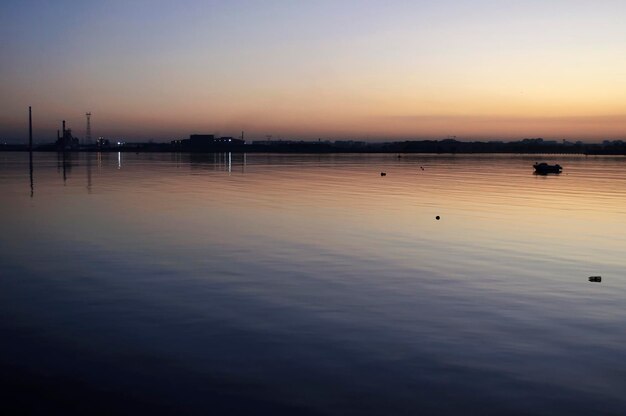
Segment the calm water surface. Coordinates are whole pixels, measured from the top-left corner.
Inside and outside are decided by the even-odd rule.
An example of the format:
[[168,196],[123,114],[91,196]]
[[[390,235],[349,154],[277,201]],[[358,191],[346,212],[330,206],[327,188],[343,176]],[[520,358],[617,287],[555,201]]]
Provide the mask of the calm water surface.
[[[554,156],[543,158],[565,166],[561,176],[533,176],[534,156],[310,155],[238,155],[110,154],[70,155],[65,162],[55,154],[34,153],[31,171],[27,153],[0,153],[0,373],[5,407],[21,406],[23,413],[138,414],[288,414],[345,415],[487,414],[554,415],[626,414],[626,158]],[[591,275],[602,275],[602,283],[589,283]]]

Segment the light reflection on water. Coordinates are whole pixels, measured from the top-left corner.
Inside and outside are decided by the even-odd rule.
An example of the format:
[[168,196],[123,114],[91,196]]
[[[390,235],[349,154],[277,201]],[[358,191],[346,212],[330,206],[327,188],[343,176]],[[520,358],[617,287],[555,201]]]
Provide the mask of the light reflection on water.
[[[469,156],[385,155],[142,154],[34,155],[31,177],[28,154],[1,153],[0,158],[1,234],[0,324],[6,340],[1,345],[4,385],[31,408],[36,395],[45,406],[82,413],[103,402],[103,412],[133,411],[241,414],[257,413],[286,414],[623,414],[626,409],[626,331],[626,286],[624,250],[626,239],[626,159],[619,157],[473,155]],[[532,164],[539,159],[561,163],[565,173],[544,177],[532,175]],[[602,283],[589,283],[590,275],[603,275]]]

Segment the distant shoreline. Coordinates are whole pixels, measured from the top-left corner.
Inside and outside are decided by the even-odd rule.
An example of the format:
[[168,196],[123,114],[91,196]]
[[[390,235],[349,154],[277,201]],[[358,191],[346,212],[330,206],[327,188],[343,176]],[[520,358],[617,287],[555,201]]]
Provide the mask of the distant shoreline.
[[[257,153],[328,154],[332,153],[395,154],[561,154],[584,155],[626,155],[626,142],[619,140],[594,143],[545,141],[540,139],[526,139],[514,142],[465,142],[449,139],[438,141],[434,140],[373,143],[354,141],[318,141],[314,142],[296,141],[256,141],[250,144],[213,143],[196,146],[182,146],[176,143],[127,143],[97,147],[96,145],[84,145],[68,149],[61,149],[53,143],[33,146],[32,152],[62,152],[69,153],[86,152],[165,153]],[[26,144],[0,144],[0,151],[27,152],[31,150]]]

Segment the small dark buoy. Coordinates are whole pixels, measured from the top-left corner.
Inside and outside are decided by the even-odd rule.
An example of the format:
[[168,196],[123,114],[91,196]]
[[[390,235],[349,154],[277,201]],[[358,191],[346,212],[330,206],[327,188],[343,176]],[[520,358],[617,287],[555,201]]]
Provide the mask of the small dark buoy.
[[423,172],[424,168],[421,166],[420,167],[420,168]]
[[380,175],[382,176],[386,176],[386,173],[385,172],[381,172]]
[[440,220],[440,216],[436,216],[436,220]]
[[590,276],[589,278],[589,282],[601,282],[601,276]]

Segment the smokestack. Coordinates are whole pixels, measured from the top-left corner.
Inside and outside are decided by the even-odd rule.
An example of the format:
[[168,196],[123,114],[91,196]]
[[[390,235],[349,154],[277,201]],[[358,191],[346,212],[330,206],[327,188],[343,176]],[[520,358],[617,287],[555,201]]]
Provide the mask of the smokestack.
[[29,150],[32,150],[32,108],[33,107],[29,106]]
[[60,130],[57,129],[57,142],[60,138]]
[[62,122],[62,133],[63,133],[62,137],[66,137],[65,136],[66,127],[65,129],[66,123],[64,119]]

